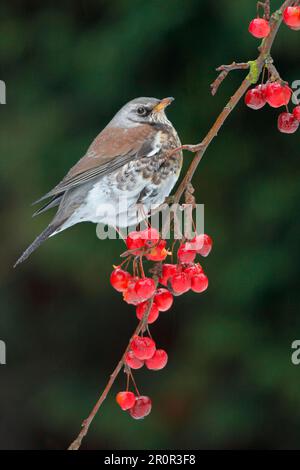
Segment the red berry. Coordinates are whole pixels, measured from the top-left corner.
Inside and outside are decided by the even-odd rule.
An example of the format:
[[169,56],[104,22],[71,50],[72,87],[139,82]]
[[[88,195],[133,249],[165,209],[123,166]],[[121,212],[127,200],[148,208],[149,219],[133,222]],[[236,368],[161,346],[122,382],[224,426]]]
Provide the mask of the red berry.
[[135,253],[136,254],[140,254],[141,250],[137,250],[140,248],[144,247],[145,243],[145,241],[141,236],[141,232],[135,231],[133,231],[129,233],[126,239],[126,245],[129,251],[130,250],[136,250]]
[[291,96],[291,89],[286,85],[282,85],[278,82],[272,82],[267,84],[266,89],[266,100],[268,104],[272,107],[277,108],[281,106],[286,105],[289,103]]
[[191,279],[193,275],[197,274],[197,269],[195,265],[191,265],[193,266],[189,266],[184,269],[184,273]]
[[177,265],[171,264],[163,264],[162,267],[162,276],[160,279],[160,283],[166,286],[167,286],[168,281],[172,275],[176,274],[177,272]]
[[193,266],[189,266],[184,269],[184,273],[186,273],[190,279],[193,275],[201,273],[203,270],[200,264],[198,263],[196,264],[191,265]]
[[160,240],[158,244],[152,248],[150,252],[145,255],[148,260],[153,261],[162,261],[167,257],[168,253],[168,252],[165,247],[166,247],[166,241],[164,240]]
[[170,309],[173,303],[173,295],[167,289],[161,288],[159,290],[158,288],[154,299],[154,301],[157,306],[159,311],[166,311]]
[[293,113],[293,115],[295,118],[296,119],[299,121],[300,121],[300,105],[298,105],[294,108]]
[[265,89],[265,85],[258,85],[258,86],[247,91],[246,95],[245,96],[245,104],[252,109],[257,110],[262,108],[266,103]]
[[295,7],[290,6],[285,9],[283,15],[283,20],[286,24],[288,26],[292,29],[295,30],[299,30],[300,28],[300,6],[293,6]]
[[136,293],[137,295],[142,301],[147,300],[152,297],[154,293],[156,288],[154,280],[150,278],[145,277],[136,281],[135,288]]
[[151,246],[159,242],[159,231],[154,228],[150,227],[140,232],[141,236],[142,239],[145,240],[147,246]]
[[123,300],[129,304],[138,305],[142,300],[138,295],[135,289],[136,284],[139,279],[140,278],[135,277],[130,279],[129,278],[128,284],[126,289],[123,293]]
[[132,340],[130,344],[130,347],[134,354],[138,359],[143,360],[148,359],[152,357],[156,349],[156,347],[155,343],[151,338],[147,337],[143,337],[136,335],[135,335]]
[[181,272],[174,275],[170,278],[170,283],[172,288],[174,292],[175,293],[179,295],[184,293],[188,291],[190,289],[191,285],[191,281],[189,277],[185,272]]
[[133,352],[134,351],[129,350],[126,354],[125,358],[125,362],[130,368],[135,369],[139,369],[144,366],[144,362],[137,358],[136,357]]
[[213,243],[212,239],[209,235],[205,234],[201,234],[194,237],[191,241],[187,243],[187,247],[190,249],[194,249],[197,253],[204,257],[208,256],[212,248]]
[[188,250],[186,245],[184,242],[179,248],[177,254],[178,259],[183,263],[189,263],[193,262],[196,256],[196,252],[191,250]]
[[121,268],[117,267],[111,274],[110,278],[110,282],[111,284],[117,291],[122,292],[126,289],[129,281],[131,277],[130,273],[121,269]]
[[[154,302],[151,307],[148,318],[147,323],[150,324],[154,323],[157,319],[159,315],[159,310],[156,304]],[[146,301],[138,305],[136,309],[136,315],[139,320],[141,320],[143,317],[148,307],[149,303],[149,302]]]
[[195,292],[200,293],[206,290],[208,286],[208,280],[207,276],[203,273],[202,273],[194,275],[191,279],[191,289]]
[[122,391],[124,392],[119,392],[116,396],[116,400],[122,410],[127,410],[131,408],[135,405],[136,399],[134,393],[126,391]]
[[150,414],[152,406],[152,403],[150,398],[146,396],[140,396],[136,398],[134,406],[129,410],[130,415],[135,419],[141,419],[145,417]]
[[299,121],[295,118],[293,114],[286,112],[282,113],[278,116],[278,128],[280,132],[290,134],[296,132],[299,126]]
[[250,22],[248,30],[254,37],[259,38],[263,38],[268,36],[270,32],[270,27],[269,23],[265,19],[259,18],[255,18]]
[[165,367],[168,361],[168,356],[166,352],[162,349],[157,349],[159,350],[156,350],[152,358],[149,359],[145,361],[145,364],[148,369],[155,370],[159,370]]

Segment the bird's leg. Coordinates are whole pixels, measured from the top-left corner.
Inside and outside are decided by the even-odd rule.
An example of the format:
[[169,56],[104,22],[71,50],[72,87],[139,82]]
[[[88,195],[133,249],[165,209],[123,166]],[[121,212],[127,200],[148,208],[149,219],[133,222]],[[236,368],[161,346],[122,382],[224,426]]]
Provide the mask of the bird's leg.
[[194,153],[197,152],[202,149],[205,145],[203,142],[200,142],[200,143],[192,145],[190,144],[186,144],[181,146],[180,148],[183,150],[187,150]]
[[201,142],[200,143],[192,145],[193,144],[185,144],[180,146],[176,148],[171,150],[168,155],[168,158],[174,154],[181,150],[185,150],[195,153],[199,151],[205,147],[205,143]]
[[149,217],[145,210],[145,208],[143,204],[139,204],[138,207],[138,219],[140,215],[142,218],[141,222],[139,223],[145,222],[146,226],[150,227],[150,223],[148,219]]
[[116,226],[113,226],[114,229],[119,236],[120,240],[121,238],[125,243],[125,238],[120,228]]

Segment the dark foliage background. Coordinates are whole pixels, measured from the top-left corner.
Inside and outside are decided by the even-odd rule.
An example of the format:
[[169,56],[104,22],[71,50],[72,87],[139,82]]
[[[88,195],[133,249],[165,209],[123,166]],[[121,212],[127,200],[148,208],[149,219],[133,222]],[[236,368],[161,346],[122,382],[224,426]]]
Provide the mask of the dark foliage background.
[[[80,224],[49,241],[25,264],[13,271],[12,265],[18,255],[47,224],[51,213],[32,220],[30,203],[51,188],[83,154],[90,142],[122,104],[137,96],[177,97],[168,113],[184,143],[194,143],[202,138],[245,73],[235,71],[212,99],[208,87],[215,76],[214,68],[220,64],[256,58],[257,41],[247,33],[248,22],[255,14],[256,2],[180,0],[30,1],[1,1],[0,12],[0,50],[1,78],[7,83],[7,104],[0,107],[1,223],[1,291],[0,338],[7,342],[7,366],[0,366],[0,446],[4,449],[62,449],[73,439],[119,358],[136,323],[133,308],[125,305],[109,285],[109,273],[123,247],[120,241],[98,241],[93,224]],[[112,449],[209,448],[298,448],[300,436],[300,368],[291,364],[291,342],[300,337],[299,250],[299,132],[290,137],[276,131],[277,111],[267,108],[255,113],[240,103],[207,153],[194,180],[198,201],[205,203],[206,229],[214,238],[214,251],[204,264],[210,278],[210,289],[203,295],[188,294],[177,299],[172,311],[165,314],[152,328],[158,343],[169,351],[169,365],[162,373],[138,372],[136,376],[142,390],[153,398],[154,408],[150,417],[142,421],[133,421],[114,404],[114,394],[125,384],[121,376],[85,440],[84,448]],[[291,82],[300,78],[299,59],[299,35],[283,26],[276,40],[273,53],[283,77]],[[185,159],[187,165],[192,156],[187,153]]]

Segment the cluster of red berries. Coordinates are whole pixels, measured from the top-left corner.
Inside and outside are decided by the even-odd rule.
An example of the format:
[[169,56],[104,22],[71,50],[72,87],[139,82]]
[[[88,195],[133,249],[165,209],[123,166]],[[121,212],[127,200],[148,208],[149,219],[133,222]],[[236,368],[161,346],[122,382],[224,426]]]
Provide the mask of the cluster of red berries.
[[[196,254],[199,254],[204,257],[208,255],[212,247],[212,240],[207,234],[196,235],[192,240],[180,244],[177,253],[178,264],[172,264],[162,263],[161,268],[161,276],[159,281],[165,288],[157,288],[153,278],[145,276],[142,265],[140,265],[141,271],[141,277],[136,272],[134,276],[119,266],[115,268],[111,275],[110,280],[111,284],[117,291],[122,292],[124,301],[128,303],[137,306],[136,311],[137,318],[141,319],[149,304],[149,299],[154,298],[148,320],[148,323],[152,323],[158,318],[159,312],[169,310],[173,303],[173,295],[177,296],[186,292],[190,289],[195,292],[202,292],[208,288],[208,279],[199,263],[195,263]],[[155,261],[163,261],[169,253],[166,248],[166,240],[160,239],[159,233],[155,228],[151,228],[138,232],[131,232],[126,239],[126,245],[132,255],[140,259],[140,264],[143,256],[148,260]]]
[[[131,369],[140,369],[145,364],[148,369],[153,370],[160,370],[167,364],[168,356],[166,352],[162,349],[156,349],[156,344],[152,338],[144,336],[135,335],[132,339],[130,343],[129,349],[125,356],[125,363],[127,368],[130,372],[126,371],[132,379],[132,374]],[[116,400],[122,410],[129,411],[130,415],[135,419],[141,419],[148,415],[151,411],[152,405],[151,399],[146,396],[141,396],[136,388],[137,395],[127,390],[117,393]]]
[[[245,96],[245,102],[247,106],[255,110],[260,109],[267,103],[272,107],[277,108],[283,106],[287,106],[291,98],[292,92],[288,85],[278,81],[271,81],[264,84],[261,84],[249,90],[248,91]],[[294,108],[292,114],[287,110],[278,115],[277,126],[279,131],[283,133],[291,134],[296,132],[299,127],[300,119],[300,104]],[[250,22],[249,31],[255,38],[264,38],[268,36],[270,32],[270,24],[266,19],[260,18],[255,18]],[[283,20],[292,30],[300,30],[300,6],[292,6],[285,8],[283,14]]]
[[[255,110],[261,109],[267,103],[274,108],[278,108],[282,106],[287,106],[291,98],[292,92],[288,85],[278,82],[269,82],[265,84],[261,84],[247,91],[245,98],[245,102],[247,106]],[[291,113],[287,111],[279,114],[277,124],[280,132],[291,134],[297,131],[300,121],[300,105],[297,105]]]
[[116,400],[123,411],[129,411],[130,415],[135,419],[141,419],[151,413],[152,403],[150,398],[146,396],[136,396],[133,392],[127,391],[120,391],[116,396]]
[[[269,22],[266,19],[257,17],[250,22],[248,31],[255,37],[258,38],[264,38],[268,36],[271,30]],[[300,30],[300,6],[290,6],[285,9],[283,13],[283,20],[286,25],[293,30]]]
[[[133,275],[119,266],[114,269],[110,278],[111,285],[118,291],[122,293],[125,302],[136,306],[136,316],[141,321],[147,312],[147,325],[142,332],[149,331],[148,325],[153,323],[158,319],[160,312],[165,312],[171,308],[175,296],[181,295],[189,290],[199,293],[204,292],[208,286],[208,279],[199,263],[195,261],[197,254],[207,257],[212,248],[212,239],[206,234],[197,235],[192,239],[181,243],[177,251],[177,264],[163,263],[166,257],[173,254],[166,249],[166,240],[161,239],[158,231],[151,227],[141,231],[134,231],[129,234],[126,240],[127,252],[128,257],[125,262],[133,261]],[[160,370],[166,366],[168,359],[167,351],[161,349],[157,349],[154,340],[149,336],[143,336],[135,335],[131,340],[124,362],[128,376],[132,378],[132,369],[139,369],[145,365],[149,370]],[[128,410],[131,416],[136,419],[144,418],[151,412],[151,401],[149,397],[137,395],[127,390],[118,393],[116,398],[117,402],[123,410]],[[153,278],[145,276],[142,262],[143,258],[150,261],[161,262],[159,282],[163,287],[158,287]]]
[[[132,378],[132,374],[131,369],[140,369],[145,364],[148,369],[153,370],[159,370],[165,367],[168,360],[168,356],[165,350],[161,349],[156,349],[156,345],[153,339],[147,336],[143,336],[135,335],[132,339],[130,343],[129,349],[125,356],[125,362],[127,369],[128,376]],[[145,417],[151,412],[152,404],[151,399],[146,396],[142,396],[141,397],[136,387],[137,395],[127,390],[117,393],[116,400],[122,410],[129,411],[130,415],[135,419],[140,419]]]

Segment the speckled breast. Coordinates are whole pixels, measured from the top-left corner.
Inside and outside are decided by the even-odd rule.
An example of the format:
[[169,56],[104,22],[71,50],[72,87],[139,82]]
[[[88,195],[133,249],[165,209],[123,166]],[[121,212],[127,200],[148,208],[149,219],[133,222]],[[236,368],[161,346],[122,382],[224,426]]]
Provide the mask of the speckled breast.
[[162,184],[170,177],[174,178],[174,176],[179,177],[183,158],[181,150],[171,155],[170,154],[172,150],[179,147],[181,143],[177,134],[174,128],[170,126],[164,126],[163,130],[158,130],[160,142],[160,150],[153,155],[146,155],[132,161],[122,168],[116,175],[117,188],[122,191],[133,191],[139,181],[143,181],[155,186]]

